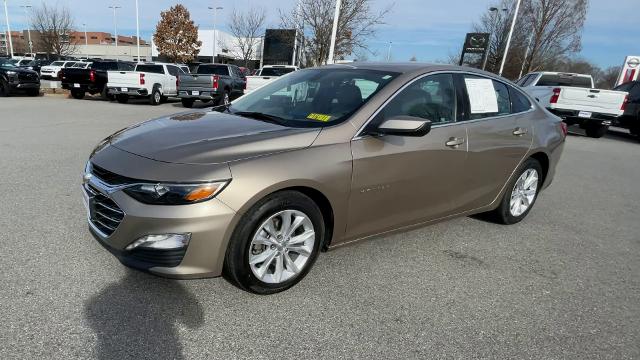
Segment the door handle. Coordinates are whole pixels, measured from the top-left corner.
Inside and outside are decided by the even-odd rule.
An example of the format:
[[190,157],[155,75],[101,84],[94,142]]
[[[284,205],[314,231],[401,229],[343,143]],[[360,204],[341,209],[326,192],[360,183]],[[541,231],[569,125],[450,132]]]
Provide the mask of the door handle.
[[462,138],[451,137],[445,144],[447,147],[456,148],[461,145],[464,144],[464,139]]
[[527,134],[529,130],[518,127],[513,131],[513,135],[517,136],[521,136]]

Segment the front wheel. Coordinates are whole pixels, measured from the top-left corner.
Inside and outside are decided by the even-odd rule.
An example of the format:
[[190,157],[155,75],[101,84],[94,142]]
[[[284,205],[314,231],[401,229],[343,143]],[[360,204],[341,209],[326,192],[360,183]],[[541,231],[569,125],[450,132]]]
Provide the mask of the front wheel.
[[519,222],[526,217],[536,201],[539,191],[542,185],[542,169],[540,163],[533,158],[529,158],[521,165],[519,170],[513,180],[509,183],[498,208],[494,210],[491,214],[496,221],[503,224],[514,224]]
[[244,289],[259,294],[271,294],[286,290],[300,281],[309,271],[317,257],[325,235],[325,228],[322,213],[313,200],[301,193],[294,191],[283,191],[271,195],[260,201],[245,214],[236,227],[229,244],[225,257],[224,272],[228,279]]
[[587,125],[585,128],[586,135],[589,137],[595,138],[599,138],[603,137],[606,133],[608,129],[608,126],[602,125]]

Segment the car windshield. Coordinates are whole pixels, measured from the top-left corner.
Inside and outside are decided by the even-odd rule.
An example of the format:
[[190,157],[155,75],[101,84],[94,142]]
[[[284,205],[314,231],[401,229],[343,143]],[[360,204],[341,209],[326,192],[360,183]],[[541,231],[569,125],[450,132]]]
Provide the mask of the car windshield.
[[273,121],[290,127],[322,127],[339,123],[346,119],[363,105],[377,92],[400,74],[395,72],[359,69],[310,69],[297,71],[276,80],[244,96],[233,102],[229,111],[239,115],[267,121]]
[[64,63],[64,61],[53,61],[55,62],[51,63],[51,66],[62,66]]
[[86,68],[89,63],[85,63],[80,62],[73,64],[72,68]]
[[289,68],[283,67],[281,68],[263,68],[260,74],[260,76],[281,76],[292,72],[296,69],[292,68]]
[[14,68],[16,67],[13,61],[6,59],[1,59],[0,57],[0,67],[7,68]]

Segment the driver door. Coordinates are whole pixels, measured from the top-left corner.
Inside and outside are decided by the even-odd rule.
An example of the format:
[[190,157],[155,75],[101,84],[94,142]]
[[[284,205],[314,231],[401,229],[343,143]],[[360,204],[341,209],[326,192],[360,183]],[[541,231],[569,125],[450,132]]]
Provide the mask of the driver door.
[[[457,213],[462,204],[460,189],[465,186],[463,173],[467,155],[467,135],[464,123],[455,123],[459,110],[452,74],[435,74],[419,78],[396,94],[394,98],[383,107],[366,128],[363,136],[352,139],[353,170],[347,230],[347,237],[360,237],[423,221],[433,220]],[[424,137],[366,135],[367,131],[373,130],[383,122],[398,116],[412,116],[432,120],[432,130]]]

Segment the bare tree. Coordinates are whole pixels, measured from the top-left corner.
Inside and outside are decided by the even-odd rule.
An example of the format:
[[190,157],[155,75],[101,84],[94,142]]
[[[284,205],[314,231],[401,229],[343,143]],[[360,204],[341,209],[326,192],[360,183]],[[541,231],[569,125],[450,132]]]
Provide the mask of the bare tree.
[[31,26],[36,32],[36,48],[49,54],[54,54],[59,56],[72,55],[75,51],[75,43],[70,40],[70,34],[73,30],[74,26],[73,18],[68,7],[57,4],[48,6],[44,1],[39,7],[35,7],[31,14]]
[[[300,5],[294,8],[290,13],[279,10],[282,28],[299,29],[303,23],[305,32],[302,35],[303,52],[309,65],[320,65],[326,63],[329,53],[335,4],[335,0],[300,0]],[[384,17],[390,12],[391,6],[377,12],[372,9],[373,0],[342,0],[334,53],[336,58],[343,58],[359,50],[368,50],[366,40],[375,35],[377,25],[383,24]]]
[[229,31],[234,36],[232,50],[233,55],[242,59],[245,67],[249,67],[249,61],[253,58],[257,48],[261,41],[261,37],[264,32],[264,24],[266,16],[266,11],[262,8],[251,8],[247,13],[239,13],[235,9],[228,24]]
[[622,68],[621,66],[612,66],[602,71],[600,75],[596,81],[596,88],[605,89],[612,89],[615,85],[617,81]]

